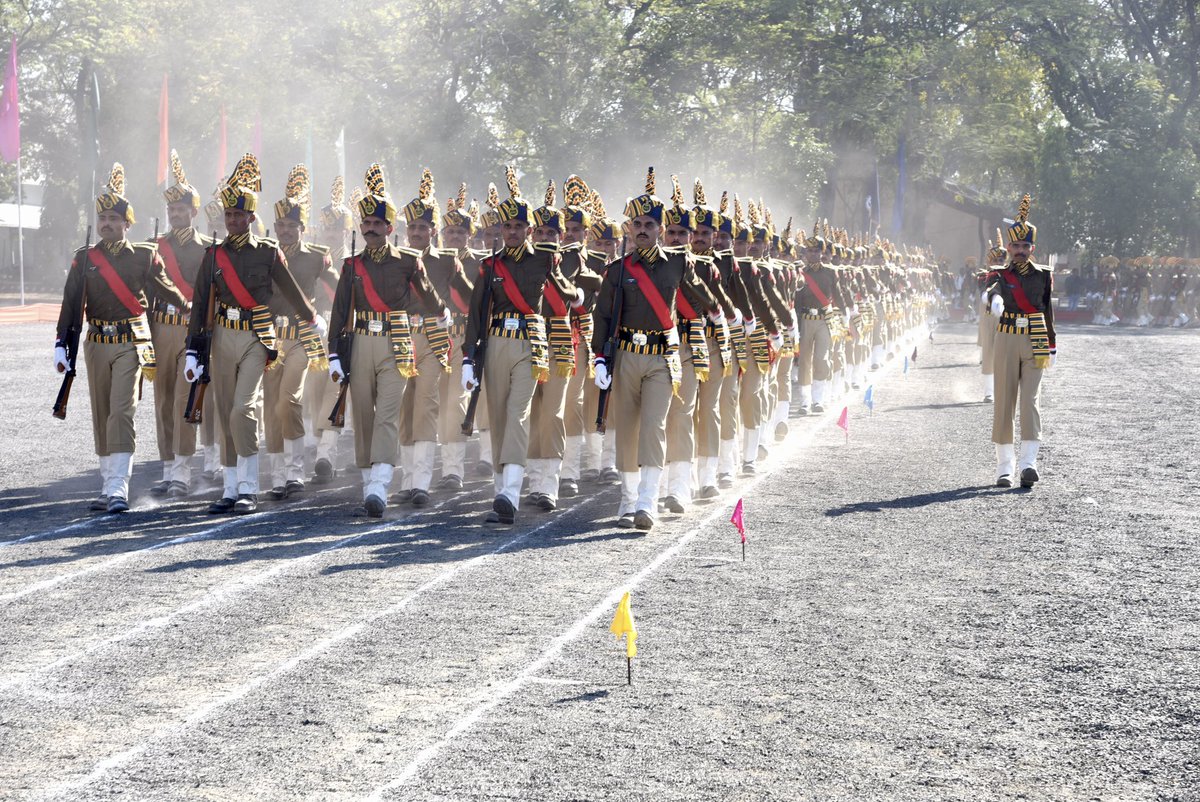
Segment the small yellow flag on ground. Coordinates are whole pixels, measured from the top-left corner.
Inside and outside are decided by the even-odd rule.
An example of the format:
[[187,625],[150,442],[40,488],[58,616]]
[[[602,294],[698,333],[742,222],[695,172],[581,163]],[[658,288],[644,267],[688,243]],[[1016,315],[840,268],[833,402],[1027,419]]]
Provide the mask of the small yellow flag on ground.
[[631,608],[631,600],[630,593],[626,592],[619,603],[614,618],[609,630],[619,638],[624,634],[626,638],[627,659],[635,657],[637,652],[636,645],[637,633]]

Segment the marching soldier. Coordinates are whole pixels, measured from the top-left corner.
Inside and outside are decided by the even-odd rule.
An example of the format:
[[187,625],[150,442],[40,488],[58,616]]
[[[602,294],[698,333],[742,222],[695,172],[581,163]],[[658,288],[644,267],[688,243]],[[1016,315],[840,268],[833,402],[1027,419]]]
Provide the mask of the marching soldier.
[[[212,258],[205,260],[198,274],[189,328],[189,343],[184,378],[194,383],[210,368],[215,404],[213,411],[221,422],[221,461],[224,467],[222,496],[207,509],[212,515],[233,512],[242,515],[257,510],[259,433],[258,408],[262,399],[264,370],[278,355],[275,322],[271,307],[277,289],[297,318],[311,326],[323,327],[307,297],[297,284],[277,243],[253,235],[261,178],[256,157],[245,154],[221,194],[228,236],[212,249]],[[208,337],[211,368],[202,359]]]
[[[645,193],[628,201],[625,211],[635,251],[608,269],[597,306],[598,317],[593,345],[597,386],[606,391],[615,382],[613,415],[619,422],[616,459],[621,476],[621,494],[617,526],[650,530],[655,522],[657,492],[666,457],[666,420],[672,397],[678,392],[683,378],[680,360],[680,339],[676,323],[678,292],[701,314],[718,315],[716,299],[696,275],[691,255],[683,249],[667,252],[658,244],[664,221],[665,204],[655,194],[655,172],[649,168]],[[615,334],[619,344],[610,366],[602,354],[606,339]],[[612,320],[613,298],[618,291],[622,296],[619,319]]]
[[[472,294],[462,375],[464,389],[473,390],[479,376],[487,390],[492,451],[495,461],[494,484],[496,495],[485,522],[513,524],[529,453],[531,405],[536,384],[547,381],[551,371],[545,319],[549,303],[544,299],[548,284],[574,305],[582,303],[582,295],[560,270],[556,244],[530,244],[528,236],[532,218],[528,202],[522,197],[513,167],[505,168],[510,197],[497,207],[504,250],[485,259]],[[478,364],[477,352],[486,337],[486,355],[482,364]]]
[[[593,424],[597,417],[599,397],[599,390],[594,381],[594,356],[591,352],[591,337],[586,342],[581,345],[587,349],[589,361],[592,365],[591,378],[585,385],[585,467],[581,473],[581,478],[606,484],[617,484],[620,480],[620,473],[616,467],[616,432],[619,427],[619,421],[611,420],[602,435]],[[621,224],[608,216],[601,197],[595,190],[591,190],[591,204],[593,221],[588,233],[589,242],[593,245],[589,252],[596,254],[604,263],[603,268],[595,271],[603,276],[621,253],[626,236]],[[599,294],[590,304],[593,311],[593,338],[595,331],[595,308]]]
[[[1051,269],[1030,261],[1036,246],[1036,227],[1027,220],[1031,197],[1024,195],[1014,223],[1008,227],[1005,246],[1009,257],[1008,264],[996,273],[987,290],[991,312],[999,321],[994,345],[995,395],[992,440],[997,446],[997,487],[1011,487],[1017,469],[1022,487],[1029,488],[1040,479],[1036,462],[1041,440],[1041,420],[1038,396],[1043,371],[1055,365],[1056,349],[1052,299],[1053,278]],[[1014,450],[1014,420],[1020,403],[1021,437],[1019,456]]]
[[175,183],[164,192],[171,230],[157,241],[158,252],[168,276],[186,300],[185,306],[180,307],[155,297],[151,310],[150,329],[158,368],[154,387],[155,417],[159,455],[163,463],[163,479],[149,488],[152,494],[158,496],[183,497],[190,493],[191,477],[190,459],[196,452],[196,429],[183,421],[190,386],[183,378],[186,356],[189,309],[199,269],[212,239],[195,230],[194,223],[200,209],[199,191],[189,184],[177,153],[172,149],[170,162]]
[[[417,364],[409,311],[438,320],[443,329],[449,325],[449,312],[429,281],[419,251],[388,244],[398,211],[388,195],[381,166],[373,163],[366,173],[366,193],[358,203],[365,249],[361,254],[353,254],[343,263],[330,320],[330,377],[340,383],[348,372],[355,436],[356,461],[363,477],[363,512],[369,517],[382,518],[399,448],[399,422],[405,382],[416,375]],[[340,334],[353,331],[353,347],[345,369],[337,350]]]
[[[309,450],[315,450],[313,484],[327,484],[332,480],[334,473],[335,450],[342,432],[330,424],[329,416],[338,395],[337,385],[330,381],[324,371],[308,370],[306,374],[303,393],[306,423],[306,445]],[[348,236],[354,225],[352,210],[345,204],[344,178],[337,175],[331,188],[330,203],[320,210],[316,234],[319,243],[327,249],[331,263],[341,264],[348,255]],[[328,320],[339,275],[332,270],[322,273],[315,292],[315,307],[319,315]]]
[[89,327],[82,348],[87,370],[95,449],[99,457],[103,483],[100,496],[91,502],[89,509],[117,513],[129,511],[128,488],[135,445],[134,413],[137,403],[137,379],[141,376],[154,380],[155,358],[146,312],[149,298],[181,309],[187,301],[170,280],[153,243],[130,243],[125,236],[135,220],[133,208],[123,195],[125,180],[123,167],[115,163],[105,190],[96,200],[99,245],[78,251],[68,272],[57,330],[53,364],[60,374],[72,369],[66,348],[73,329],[81,333],[85,317]]
[[[421,300],[410,298],[408,310],[414,351],[415,373],[406,384],[400,412],[399,438],[402,472],[402,486],[394,501],[421,507],[428,505],[437,450],[439,395],[443,377],[452,372],[450,361],[452,316],[448,310],[439,320],[421,314]],[[435,288],[449,286],[451,277],[463,273],[463,267],[454,251],[439,251],[435,240],[441,223],[440,207],[436,199],[432,174],[425,168],[419,184],[418,195],[404,207],[407,244],[418,255],[426,276]],[[437,291],[438,298],[444,299],[443,291]]]
[[995,245],[989,249],[986,255],[987,266],[977,277],[982,290],[978,321],[978,343],[981,349],[981,370],[985,403],[991,403],[994,399],[994,344],[997,327],[997,320],[991,316],[987,288],[995,279],[995,271],[1003,267],[1007,255],[1000,229],[996,228],[997,239]]
[[[303,311],[294,309],[283,296],[274,296],[270,305],[275,324],[278,356],[264,377],[264,420],[269,467],[272,480],[271,496],[278,500],[304,493],[305,426],[304,394],[307,376],[314,375],[323,378],[328,365],[321,337],[325,327],[324,317],[316,314],[317,328],[294,322]],[[284,199],[275,204],[275,231],[287,265],[298,286],[315,308],[320,285],[336,282],[337,274],[333,271],[329,248],[302,240],[308,224],[311,189],[306,165],[296,165],[289,175]]]
[[805,263],[796,297],[796,307],[800,321],[799,380],[800,387],[799,414],[822,413],[832,379],[830,354],[831,344],[831,332],[825,317],[833,313],[833,299],[836,276],[834,268],[822,261],[827,248],[832,249],[833,244],[819,234],[815,225],[813,235],[805,241]]
[[439,378],[439,404],[438,437],[441,444],[442,472],[440,487],[452,490],[462,490],[465,474],[466,437],[461,430],[469,402],[469,395],[461,386],[462,355],[470,297],[474,289],[473,278],[478,276],[481,262],[490,252],[470,249],[469,244],[478,231],[476,203],[466,206],[466,184],[461,184],[456,201],[447,202],[447,211],[442,217],[442,243],[444,250],[458,257],[457,271],[430,269],[430,278],[439,294],[449,305],[453,319],[451,328],[450,373],[442,372]]

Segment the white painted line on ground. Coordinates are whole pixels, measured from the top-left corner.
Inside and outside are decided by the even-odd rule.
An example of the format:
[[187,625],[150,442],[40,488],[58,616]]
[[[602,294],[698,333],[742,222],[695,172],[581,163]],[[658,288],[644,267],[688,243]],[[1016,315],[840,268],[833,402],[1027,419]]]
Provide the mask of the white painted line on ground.
[[8,541],[0,542],[0,548],[19,544],[42,538],[47,538],[84,528],[101,522],[97,513],[97,517],[88,518],[69,525],[45,532],[33,533],[20,538]]
[[[281,512],[295,512],[319,508],[323,505],[310,505],[266,510],[243,516],[234,516],[217,525],[206,528],[194,533],[119,554],[107,560],[95,563],[79,570],[65,573],[31,584],[20,590],[0,596],[0,605],[16,600],[74,579],[114,567],[140,555],[173,546],[210,539],[217,534],[233,526],[259,520]],[[331,488],[314,495],[333,492],[342,488]]]
[[[557,516],[485,553],[474,557],[445,570],[419,586],[396,603],[373,613],[319,641],[289,660],[235,688],[221,697],[202,706],[181,722],[161,728],[145,740],[124,751],[99,761],[88,774],[81,778],[65,782],[43,793],[42,798],[53,797],[88,786],[110,771],[131,761],[156,744],[183,731],[206,718],[216,710],[243,698],[261,686],[289,672],[298,666],[320,655],[335,646],[359,634],[376,621],[394,615],[409,606],[422,594],[449,581],[459,574],[519,544],[545,528],[562,521],[566,516]],[[601,497],[602,492],[585,500],[569,509],[568,515],[586,507]]]
[[[502,702],[526,684],[535,680],[538,673],[557,658],[565,647],[604,615],[612,612],[625,592],[636,588],[666,562],[676,556],[694,539],[720,517],[730,515],[736,501],[723,503],[703,517],[699,523],[679,536],[673,544],[661,552],[648,564],[622,584],[615,587],[593,608],[552,641],[545,651],[477,707],[456,721],[439,740],[422,750],[406,765],[397,777],[372,792],[366,799],[373,802],[412,779],[426,763],[438,755],[450,742],[467,731]],[[826,413],[791,446],[789,463],[794,462],[812,442],[818,433],[836,423],[837,415]],[[741,497],[745,497],[784,464],[780,464],[736,488]]]
[[400,525],[410,523],[438,510],[455,499],[450,497],[435,505],[418,513],[395,520],[385,522],[344,538],[309,554],[287,558],[278,562],[270,568],[249,576],[238,578],[221,586],[211,589],[204,595],[190,603],[167,614],[139,622],[126,630],[54,661],[44,666],[31,670],[19,677],[0,682],[0,691],[30,682],[35,676],[49,672],[156,628],[162,628],[179,617],[213,605],[260,585],[288,570],[329,552],[345,548],[376,533]]

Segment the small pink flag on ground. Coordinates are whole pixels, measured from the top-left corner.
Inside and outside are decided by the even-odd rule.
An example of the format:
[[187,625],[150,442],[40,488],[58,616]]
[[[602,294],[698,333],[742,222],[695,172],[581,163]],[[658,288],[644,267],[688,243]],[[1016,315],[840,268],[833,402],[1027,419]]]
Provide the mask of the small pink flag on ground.
[[736,504],[730,520],[738,530],[741,536],[743,544],[746,540],[745,536],[744,513],[743,499],[739,499]]
[[848,406],[843,408],[837,421],[837,426],[843,429],[848,440]]

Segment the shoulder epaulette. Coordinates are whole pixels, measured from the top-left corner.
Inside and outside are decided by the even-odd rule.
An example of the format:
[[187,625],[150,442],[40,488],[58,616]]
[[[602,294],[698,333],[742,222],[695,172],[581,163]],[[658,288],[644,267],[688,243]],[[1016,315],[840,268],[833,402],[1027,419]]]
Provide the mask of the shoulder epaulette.
[[560,252],[567,253],[582,250],[584,246],[582,242],[576,242],[560,245],[559,248]]
[[394,245],[391,246],[396,254],[401,255],[408,255],[417,258],[422,258],[423,255],[421,251],[403,246]]
[[707,264],[715,264],[716,260],[713,255],[693,254],[692,255],[696,262]]
[[492,251],[485,249],[478,249],[468,248],[468,256],[481,260],[489,257],[492,255]]
[[308,247],[310,251],[318,254],[325,255],[330,253],[331,249],[327,246],[315,243],[303,243]]
[[143,249],[157,250],[158,247],[157,242],[149,242],[135,241],[131,243],[135,250],[140,248]]
[[539,242],[537,243],[533,243],[533,250],[535,251],[549,253],[560,253],[561,251],[560,247],[557,243],[549,242]]
[[685,255],[691,255],[691,251],[685,246],[672,247],[664,246],[659,246],[661,251],[665,254],[672,255],[684,254]]

